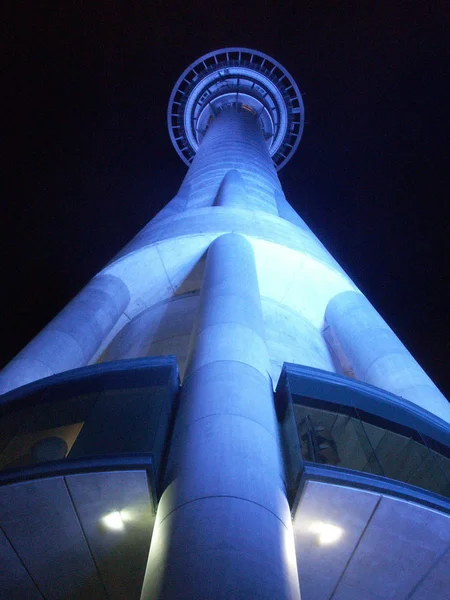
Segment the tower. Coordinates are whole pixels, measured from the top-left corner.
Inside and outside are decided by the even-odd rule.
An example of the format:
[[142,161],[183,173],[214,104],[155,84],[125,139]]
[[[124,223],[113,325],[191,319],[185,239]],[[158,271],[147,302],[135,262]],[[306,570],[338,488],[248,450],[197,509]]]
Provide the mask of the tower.
[[184,71],[170,96],[167,127],[176,150],[189,169],[176,196],[3,371],[0,525],[4,552],[9,565],[9,597],[23,597],[25,588],[38,597],[136,598],[175,598],[299,598],[338,598],[439,597],[448,573],[450,468],[448,403],[377,312],[286,200],[277,173],[294,154],[303,132],[304,108],[296,83],[280,64],[258,51],[232,47],[203,56]]

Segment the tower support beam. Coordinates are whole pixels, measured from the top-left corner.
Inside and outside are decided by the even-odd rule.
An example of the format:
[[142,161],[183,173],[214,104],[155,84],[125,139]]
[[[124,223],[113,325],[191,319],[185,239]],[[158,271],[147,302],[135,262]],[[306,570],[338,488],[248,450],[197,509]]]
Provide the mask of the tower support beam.
[[166,476],[167,486],[159,504],[141,600],[183,598],[298,599],[300,595],[290,512],[285,492],[267,349],[264,339],[260,300],[253,250],[245,238],[235,234],[228,234],[214,240],[208,251],[199,309],[192,337],[189,363],[173,435]]
[[128,305],[130,296],[127,286],[117,277],[107,274],[100,274],[93,279],[3,370],[0,376],[0,393],[5,393],[10,390],[28,383],[57,373],[87,365]]
[[243,178],[237,169],[232,169],[228,171],[223,179],[216,197],[214,203],[215,206],[242,208],[247,208],[248,203],[248,199]]
[[326,311],[326,321],[334,331],[338,340],[358,379],[389,391],[408,400],[433,413],[450,423],[450,406],[446,399],[391,329],[365,297],[359,292],[348,291],[337,295],[330,302]]

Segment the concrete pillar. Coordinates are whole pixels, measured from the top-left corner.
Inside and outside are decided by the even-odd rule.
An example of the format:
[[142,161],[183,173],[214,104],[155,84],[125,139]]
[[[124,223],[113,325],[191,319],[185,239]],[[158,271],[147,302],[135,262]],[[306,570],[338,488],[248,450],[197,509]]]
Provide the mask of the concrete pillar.
[[222,181],[214,203],[217,206],[224,206],[242,208],[248,208],[248,199],[243,178],[239,171],[236,169],[232,169],[226,173],[226,174]]
[[0,393],[4,393],[19,386],[61,372],[86,365],[122,314],[129,302],[129,292],[127,287],[118,277],[100,274],[93,279],[0,373]]
[[382,388],[406,399],[433,413],[450,423],[450,405],[438,389],[383,319],[364,296],[358,292],[348,291],[337,295],[330,302],[326,310],[326,320],[336,336],[358,379]]
[[172,600],[186,597],[200,599],[298,599],[300,595],[291,519],[285,492],[267,350],[264,339],[260,299],[253,251],[249,243],[237,234],[226,234],[213,242],[208,251],[199,310],[194,328],[186,378],[182,391],[166,474],[166,487],[159,505],[141,599],[146,600],[163,598]]
[[278,211],[275,198],[275,190],[282,189],[257,117],[248,111],[231,107],[221,111],[209,126],[190,167],[183,184],[191,186],[187,208],[209,206],[213,204],[223,179],[230,170],[239,170],[247,191],[247,199],[246,208],[278,215]]

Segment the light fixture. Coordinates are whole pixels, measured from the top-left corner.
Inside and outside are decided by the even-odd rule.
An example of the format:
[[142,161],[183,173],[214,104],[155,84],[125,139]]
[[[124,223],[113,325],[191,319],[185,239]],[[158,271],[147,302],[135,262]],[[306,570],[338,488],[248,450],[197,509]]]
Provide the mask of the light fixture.
[[124,509],[126,510],[121,510],[120,513],[119,512],[121,518],[124,523],[132,521],[134,517],[132,512],[129,510]]
[[104,516],[102,519],[103,524],[109,529],[119,531],[124,529],[124,515],[121,513],[126,511],[114,511]]
[[320,545],[328,545],[333,543],[340,539],[344,531],[341,528],[331,524],[319,521],[317,521],[310,524],[309,531],[315,534],[318,536],[318,541]]

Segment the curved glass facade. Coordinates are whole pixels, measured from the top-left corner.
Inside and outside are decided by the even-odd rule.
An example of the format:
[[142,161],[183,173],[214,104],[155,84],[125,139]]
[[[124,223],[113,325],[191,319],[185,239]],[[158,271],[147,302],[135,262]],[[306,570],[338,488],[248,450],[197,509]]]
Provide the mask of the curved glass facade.
[[277,390],[277,408],[281,427],[287,470],[288,487],[292,499],[303,471],[313,464],[328,467],[328,472],[334,469],[356,472],[398,482],[417,487],[437,495],[450,498],[450,430],[446,423],[406,401],[380,389],[345,377],[310,368],[285,363]]
[[28,472],[37,477],[53,473],[52,464],[58,464],[61,471],[70,471],[72,464],[77,471],[87,459],[96,459],[86,462],[86,468],[112,468],[116,462],[122,468],[128,465],[132,468],[136,457],[140,457],[139,466],[146,464],[153,477],[157,477],[168,434],[171,415],[179,385],[177,364],[174,357],[157,357],[155,358],[126,360],[76,369],[29,384],[4,395],[0,411],[0,481],[9,481],[15,474],[18,480]]

